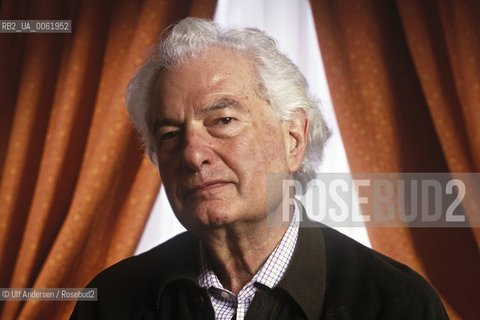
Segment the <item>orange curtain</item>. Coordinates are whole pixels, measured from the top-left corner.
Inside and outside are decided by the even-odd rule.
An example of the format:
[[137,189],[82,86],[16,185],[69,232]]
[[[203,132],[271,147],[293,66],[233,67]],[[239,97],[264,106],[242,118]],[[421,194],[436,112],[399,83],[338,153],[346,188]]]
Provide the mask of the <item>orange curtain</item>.
[[[73,32],[69,34],[0,34],[0,287],[25,288],[68,288],[83,287],[96,273],[134,252],[160,186],[159,178],[155,168],[143,156],[123,105],[123,94],[128,81],[143,61],[165,27],[186,16],[212,17],[216,4],[214,0],[160,1],[156,0],[134,1],[98,1],[94,0],[76,1],[49,0],[43,1],[27,1],[7,0],[1,2],[0,19],[71,19]],[[66,319],[71,312],[74,302],[46,302],[31,300],[26,302],[10,301],[0,303],[0,319]]]
[[[480,39],[480,4],[474,0],[456,1],[452,0],[422,1],[411,0],[385,1],[343,1],[312,0],[311,3],[331,94],[352,172],[477,172],[480,168]],[[480,313],[478,298],[480,294],[480,257],[478,249],[480,237],[478,228],[435,229],[385,228],[369,227],[369,235],[374,248],[414,268],[426,277],[441,295],[452,319],[476,319]],[[469,218],[478,221],[478,211],[468,211]]]

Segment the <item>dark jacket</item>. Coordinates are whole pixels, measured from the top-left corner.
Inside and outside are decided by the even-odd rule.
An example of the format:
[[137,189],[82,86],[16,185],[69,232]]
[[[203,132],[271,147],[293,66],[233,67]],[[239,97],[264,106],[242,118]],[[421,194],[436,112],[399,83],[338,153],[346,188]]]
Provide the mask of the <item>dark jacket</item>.
[[[319,224],[311,223],[301,226],[294,255],[284,277],[274,289],[268,289],[260,286],[248,310],[246,319],[383,319],[413,320],[418,319],[449,319],[435,292],[421,276],[404,265],[362,245],[334,230]],[[98,288],[98,302],[78,302],[70,319],[214,319],[214,313],[206,290],[197,286],[199,259],[199,243],[195,237],[186,232],[143,254],[126,259],[105,270],[95,277],[87,287]]]

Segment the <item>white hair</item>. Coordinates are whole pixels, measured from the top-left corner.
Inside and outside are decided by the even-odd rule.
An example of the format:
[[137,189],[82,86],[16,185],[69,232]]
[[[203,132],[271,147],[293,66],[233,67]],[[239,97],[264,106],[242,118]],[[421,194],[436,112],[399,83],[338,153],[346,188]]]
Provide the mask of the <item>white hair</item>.
[[309,181],[315,177],[317,165],[321,162],[325,143],[330,134],[319,109],[319,104],[309,93],[307,81],[296,65],[285,55],[279,51],[275,40],[262,31],[254,28],[232,29],[223,29],[212,21],[196,18],[186,18],[170,28],[161,41],[155,52],[131,80],[126,91],[126,105],[133,123],[143,140],[147,154],[156,165],[155,140],[152,131],[152,120],[149,116],[149,111],[153,89],[160,73],[182,63],[189,58],[200,54],[210,48],[215,47],[227,48],[244,55],[252,60],[259,79],[260,93],[277,114],[280,120],[288,120],[293,118],[296,112],[302,111],[307,115],[309,126],[307,150],[301,166],[294,174],[294,178],[300,181],[304,188]]

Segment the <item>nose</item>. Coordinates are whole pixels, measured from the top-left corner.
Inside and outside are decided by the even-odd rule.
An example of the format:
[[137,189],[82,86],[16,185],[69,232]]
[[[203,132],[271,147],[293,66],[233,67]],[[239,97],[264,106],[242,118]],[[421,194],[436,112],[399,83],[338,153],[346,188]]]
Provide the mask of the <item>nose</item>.
[[185,166],[198,173],[202,168],[204,166],[212,163],[214,156],[214,152],[213,152],[210,138],[208,134],[203,128],[188,128],[185,133],[183,152],[183,159]]

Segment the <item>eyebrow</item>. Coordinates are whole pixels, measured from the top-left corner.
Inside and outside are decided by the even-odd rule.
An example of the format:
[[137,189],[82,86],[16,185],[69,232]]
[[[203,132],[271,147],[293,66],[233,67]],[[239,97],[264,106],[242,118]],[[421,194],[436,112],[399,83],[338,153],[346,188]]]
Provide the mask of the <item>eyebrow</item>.
[[238,110],[238,111],[246,113],[246,110],[241,104],[234,100],[229,98],[222,98],[210,104],[203,108],[199,111],[199,114],[204,114],[213,111],[225,109],[229,108]]
[[160,127],[167,126],[179,126],[182,124],[181,122],[170,119],[161,119],[153,121],[152,129],[153,127],[153,132],[157,132],[157,131]]
[[[234,100],[229,98],[222,98],[202,108],[198,113],[202,115],[213,111],[231,108],[239,111],[244,113],[248,112],[241,104]],[[153,124],[153,132],[156,132],[160,127],[165,126],[181,126],[183,122],[166,118],[161,119],[157,119]]]

